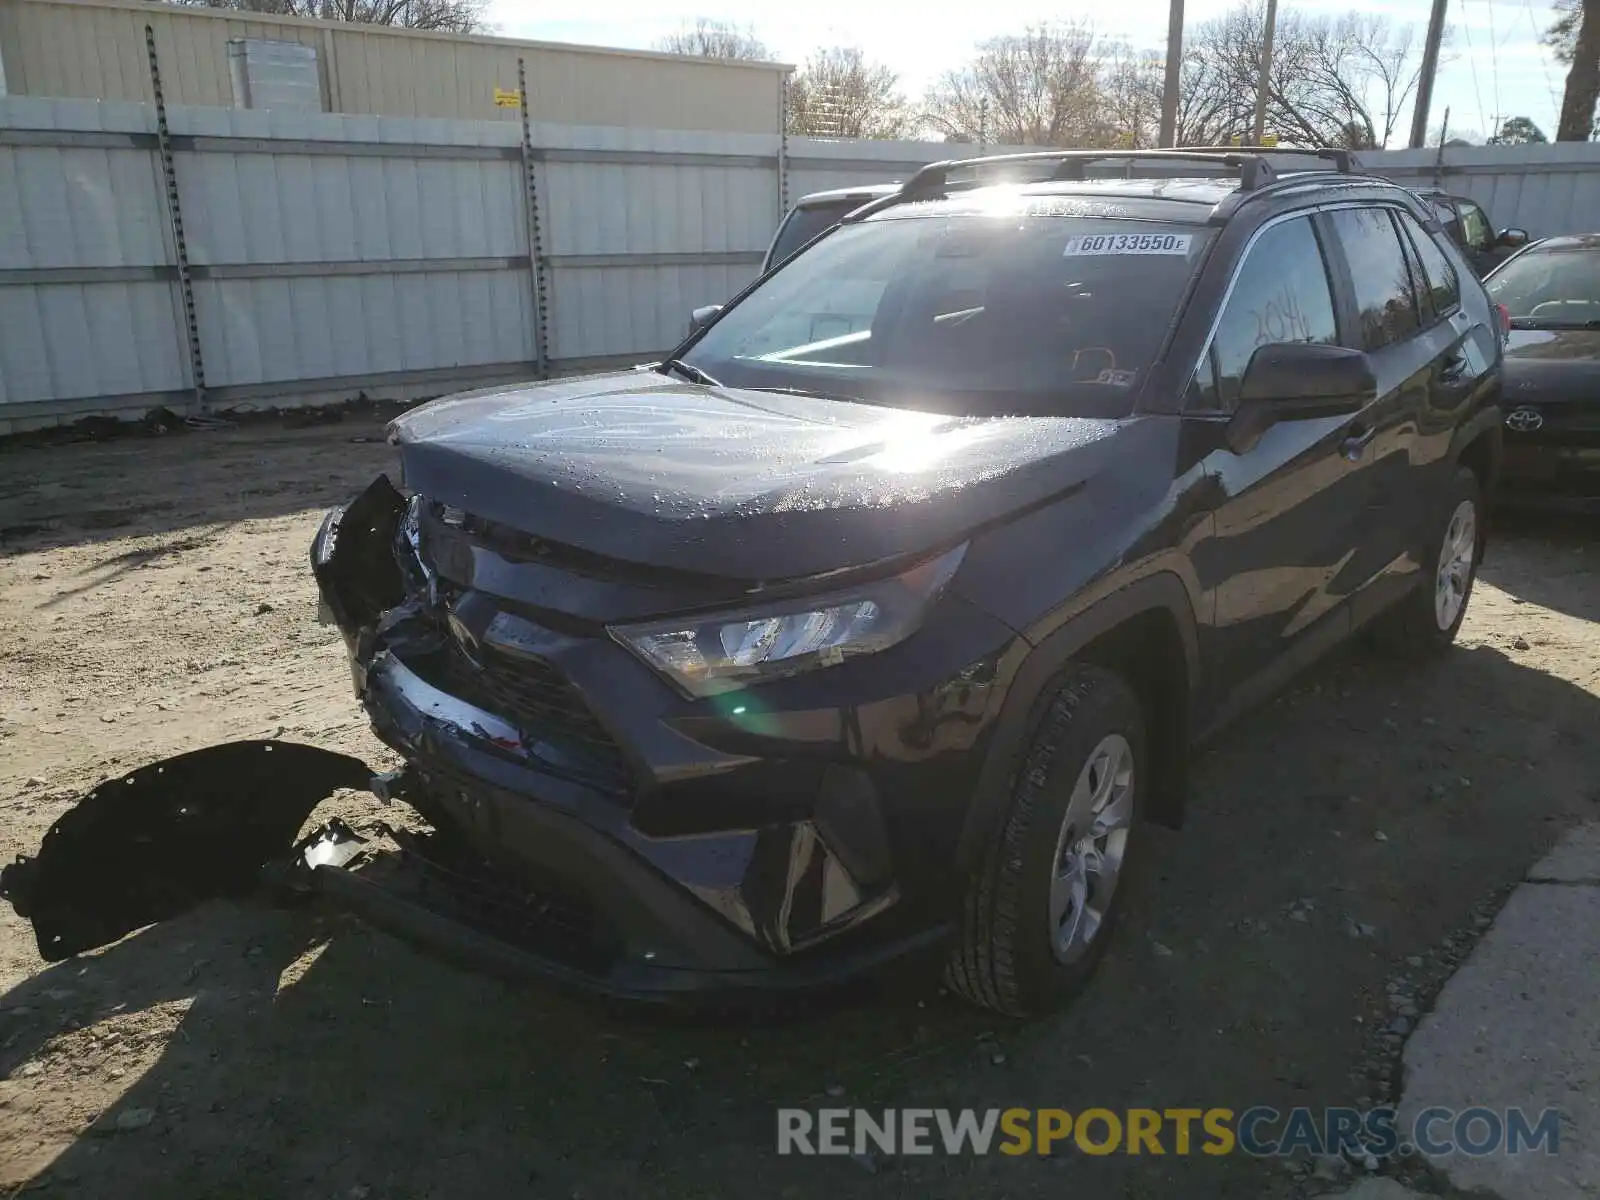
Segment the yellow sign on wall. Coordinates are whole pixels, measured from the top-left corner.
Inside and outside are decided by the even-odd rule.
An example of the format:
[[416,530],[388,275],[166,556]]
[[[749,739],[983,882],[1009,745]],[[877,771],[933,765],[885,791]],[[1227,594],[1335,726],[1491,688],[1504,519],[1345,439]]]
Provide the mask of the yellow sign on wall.
[[497,107],[513,108],[520,106],[521,97],[519,91],[513,90],[508,91],[497,87],[494,90],[494,101]]

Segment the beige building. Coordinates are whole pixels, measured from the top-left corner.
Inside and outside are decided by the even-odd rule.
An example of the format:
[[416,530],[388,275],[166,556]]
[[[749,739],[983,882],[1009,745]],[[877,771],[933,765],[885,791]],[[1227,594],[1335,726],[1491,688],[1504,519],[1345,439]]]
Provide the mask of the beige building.
[[[326,111],[389,116],[517,120],[518,57],[525,61],[531,115],[535,121],[680,130],[773,133],[780,130],[784,65],[689,58],[650,52],[434,33],[127,0],[0,0],[0,93],[142,102],[152,101],[145,26],[153,30],[168,105],[251,106],[239,79],[246,53],[269,62],[292,60],[309,103]],[[280,45],[297,42],[309,52]]]

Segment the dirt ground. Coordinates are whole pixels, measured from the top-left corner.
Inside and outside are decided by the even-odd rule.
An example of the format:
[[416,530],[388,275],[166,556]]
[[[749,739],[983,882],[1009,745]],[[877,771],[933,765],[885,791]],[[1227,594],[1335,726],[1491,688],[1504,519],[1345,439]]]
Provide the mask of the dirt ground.
[[[1397,981],[1424,1006],[1485,909],[1571,822],[1600,815],[1600,537],[1596,528],[1520,521],[1493,546],[1458,649],[1437,664],[1408,673],[1351,650],[1201,754],[1184,832],[1160,832],[1122,929],[1090,991],[1057,1018],[1016,1027],[963,1010],[930,989],[845,999],[792,1018],[716,1026],[612,1015],[451,970],[347,919],[255,905],[214,905],[79,959],[44,968],[25,924],[0,904],[0,1187],[86,1197],[779,1197],[1293,1196],[1313,1185],[1279,1166],[1238,1157],[811,1160],[775,1156],[778,1105],[1155,1107],[1338,1104],[1393,1095],[1398,1068],[1385,991]],[[321,514],[390,464],[377,424],[303,429],[254,428],[0,454],[0,855],[34,851],[49,823],[98,781],[159,757],[242,736],[282,736],[389,762],[353,702],[339,638],[317,622],[306,548]],[[348,794],[331,803],[347,816],[370,818],[370,798]]]

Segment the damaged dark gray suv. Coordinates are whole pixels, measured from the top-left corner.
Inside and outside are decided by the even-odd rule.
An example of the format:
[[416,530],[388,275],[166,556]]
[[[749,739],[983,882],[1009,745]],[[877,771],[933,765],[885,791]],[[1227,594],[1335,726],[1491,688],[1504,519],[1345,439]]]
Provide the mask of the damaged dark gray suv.
[[809,987],[856,976],[919,951],[942,957],[949,985],[971,1001],[1019,1016],[1055,1005],[1085,979],[1105,945],[1148,821],[1181,822],[1188,747],[1360,628],[1405,655],[1448,647],[1467,609],[1500,452],[1501,323],[1432,213],[1404,189],[1353,173],[1341,154],[1292,173],[1251,151],[1050,154],[933,165],[755,282],[655,369],[478,392],[433,402],[394,422],[404,482],[378,481],[322,525],[311,554],[324,603],[349,645],[356,690],[378,733],[406,762],[372,787],[416,809],[431,831],[400,836],[407,868],[382,878],[342,867],[337,832],[308,848],[316,888],[393,931],[478,964],[627,998]]

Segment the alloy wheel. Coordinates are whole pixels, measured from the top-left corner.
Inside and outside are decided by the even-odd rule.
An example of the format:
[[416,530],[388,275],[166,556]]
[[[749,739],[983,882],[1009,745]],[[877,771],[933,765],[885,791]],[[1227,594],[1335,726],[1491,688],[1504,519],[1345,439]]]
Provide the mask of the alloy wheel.
[[1056,959],[1065,964],[1074,962],[1086,952],[1104,924],[1121,873],[1134,810],[1134,754],[1128,739],[1114,732],[1102,738],[1087,757],[1073,787],[1056,845],[1048,906],[1048,926]]

